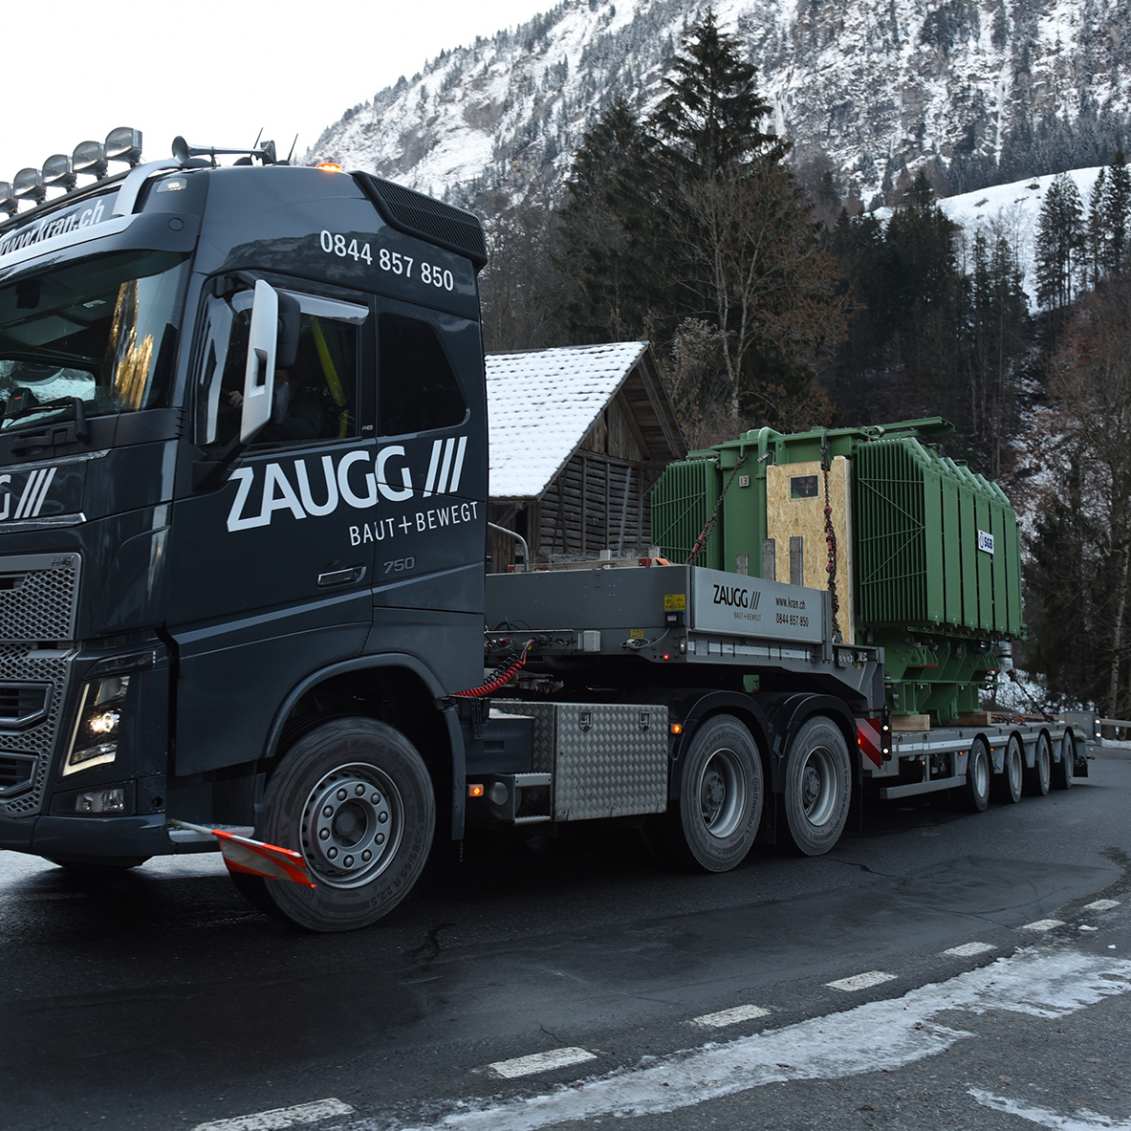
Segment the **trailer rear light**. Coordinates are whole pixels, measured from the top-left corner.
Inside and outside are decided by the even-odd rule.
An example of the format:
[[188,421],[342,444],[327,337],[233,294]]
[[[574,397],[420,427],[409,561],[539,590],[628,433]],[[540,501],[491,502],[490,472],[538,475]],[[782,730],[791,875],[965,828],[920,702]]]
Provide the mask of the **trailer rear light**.
[[661,660],[665,662],[670,661],[671,657],[670,653],[665,652],[661,654]]
[[319,170],[326,172],[341,173],[345,171],[340,163],[325,161],[318,163],[315,167]]
[[481,783],[468,783],[468,797],[472,799],[477,799],[485,796],[485,786]]

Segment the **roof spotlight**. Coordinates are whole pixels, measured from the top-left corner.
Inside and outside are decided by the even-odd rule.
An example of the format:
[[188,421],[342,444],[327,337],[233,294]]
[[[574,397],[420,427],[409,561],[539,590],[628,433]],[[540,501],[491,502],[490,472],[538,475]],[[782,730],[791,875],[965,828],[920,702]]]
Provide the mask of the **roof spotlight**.
[[61,188],[68,191],[74,188],[76,183],[76,176],[72,166],[71,158],[65,154],[54,154],[45,161],[42,170],[42,177],[45,187],[52,188]]
[[106,137],[104,145],[105,158],[109,161],[118,161],[125,162],[132,166],[136,166],[140,160],[142,152],[142,132],[131,127],[119,127],[110,131]]
[[107,173],[107,161],[104,147],[101,142],[93,141],[83,141],[76,146],[72,155],[72,167],[75,174],[92,175],[101,180]]
[[31,200],[35,204],[42,203],[46,196],[46,190],[40,170],[30,167],[19,170],[12,181],[15,197],[20,200]]
[[0,181],[0,213],[5,213],[9,216],[14,215],[18,208],[18,201],[14,194],[12,186],[10,182]]

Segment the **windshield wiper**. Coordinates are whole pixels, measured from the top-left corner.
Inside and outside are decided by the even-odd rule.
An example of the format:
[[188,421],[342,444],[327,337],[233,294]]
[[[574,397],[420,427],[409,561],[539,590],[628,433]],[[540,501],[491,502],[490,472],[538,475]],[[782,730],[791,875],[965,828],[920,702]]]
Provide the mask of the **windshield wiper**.
[[26,451],[34,448],[87,439],[88,431],[83,400],[78,397],[65,397],[37,403],[17,404],[15,411],[8,413],[12,402],[24,399],[12,396],[0,411],[0,429],[10,421],[15,429],[22,426],[13,423],[24,417],[29,417],[41,412],[69,409],[73,423],[64,428],[50,427],[43,432],[27,435],[25,444],[18,451]]

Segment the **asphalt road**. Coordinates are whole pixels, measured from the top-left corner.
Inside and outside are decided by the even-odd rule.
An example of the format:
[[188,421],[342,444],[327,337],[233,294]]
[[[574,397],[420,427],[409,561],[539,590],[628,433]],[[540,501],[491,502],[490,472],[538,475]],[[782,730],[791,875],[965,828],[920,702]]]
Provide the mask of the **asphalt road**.
[[79,880],[39,860],[0,855],[1,1128],[153,1128],[258,1131],[304,1125],[327,1131],[443,1126],[494,1131],[536,1127],[699,1128],[1131,1128],[1131,756],[1105,754],[1073,790],[972,816],[939,803],[883,808],[827,858],[804,860],[761,849],[737,872],[711,877],[667,872],[626,829],[524,844],[513,838],[474,844],[463,867],[431,877],[425,889],[375,930],[346,936],[303,936],[243,905],[214,856],[157,861],[109,880]]

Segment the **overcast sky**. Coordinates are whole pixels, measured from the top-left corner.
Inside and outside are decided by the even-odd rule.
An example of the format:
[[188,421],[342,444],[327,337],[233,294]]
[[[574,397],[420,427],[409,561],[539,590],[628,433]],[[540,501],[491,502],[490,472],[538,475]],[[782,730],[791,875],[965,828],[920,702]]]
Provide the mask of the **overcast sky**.
[[438,52],[523,21],[552,5],[553,0],[201,0],[188,4],[123,0],[108,6],[68,0],[26,9],[7,20],[10,34],[3,53],[4,112],[0,115],[0,181],[56,152],[70,153],[79,140],[100,139],[114,126],[129,125],[143,129],[147,160],[168,156],[173,136],[183,134],[193,143],[223,146],[251,144],[261,126],[284,155],[298,132],[300,153],[347,108],[367,99],[402,74],[411,75]]

